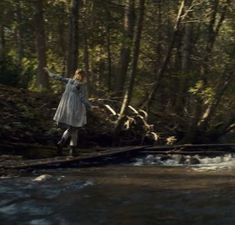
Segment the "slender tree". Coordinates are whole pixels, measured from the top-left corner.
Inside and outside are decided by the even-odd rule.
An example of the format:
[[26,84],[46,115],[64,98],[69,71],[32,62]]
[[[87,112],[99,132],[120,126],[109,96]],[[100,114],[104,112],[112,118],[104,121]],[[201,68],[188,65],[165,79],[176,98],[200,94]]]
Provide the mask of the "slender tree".
[[70,77],[72,73],[73,74],[76,69],[78,65],[78,44],[79,46],[78,39],[78,26],[79,14],[80,0],[71,0],[70,7],[69,23],[68,36],[68,46],[67,65],[67,71],[66,73],[67,77]]
[[179,29],[180,23],[182,19],[182,15],[184,14],[185,0],[182,0],[179,8],[178,13],[174,27],[174,30],[171,42],[169,46],[168,50],[162,63],[157,73],[156,74],[154,83],[150,91],[150,93],[148,93],[148,96],[146,102],[145,101],[144,106],[147,106],[148,110],[156,93],[160,85],[161,80],[162,80],[166,70],[167,66],[172,55],[172,51],[174,46]]
[[6,10],[6,5],[5,1],[1,1],[0,4],[0,62],[2,62],[4,60],[6,47],[5,44],[5,27],[4,22],[6,18],[4,17],[6,17],[6,13],[7,9]]
[[16,35],[17,51],[17,60],[19,65],[21,65],[24,54],[24,45],[23,38],[24,40],[23,33],[23,29],[22,22],[23,24],[22,17],[22,6],[21,1],[17,1],[19,2],[16,2],[16,19],[17,23],[16,30]]
[[128,84],[125,91],[123,100],[120,112],[120,119],[122,116],[125,112],[130,102],[132,97],[135,80],[137,71],[137,66],[139,55],[140,49],[140,45],[142,29],[144,17],[145,4],[145,0],[139,0],[138,14],[138,18],[136,23],[134,36],[133,47],[133,56],[130,68],[130,77],[127,84]]
[[5,54],[5,35],[4,28],[3,24],[0,23],[0,60],[1,62],[4,58]]
[[[198,136],[202,139],[201,135],[204,134],[205,138],[210,132],[210,128],[209,123],[212,118],[215,114],[223,96],[230,83],[231,78],[233,73],[229,73],[225,71],[220,77],[216,83],[216,87],[213,89],[214,93],[213,97],[209,100],[204,101],[200,95],[196,96],[193,115],[191,120],[188,124],[187,132],[182,142],[191,142],[198,141]],[[202,93],[204,88],[208,85],[208,79],[210,59],[214,56],[212,54],[215,42],[219,34],[219,31],[225,18],[226,12],[229,7],[230,0],[225,1],[227,2],[222,3],[218,0],[213,0],[210,5],[211,15],[207,29],[207,33],[206,46],[204,54],[202,57],[200,76],[202,83],[200,90]],[[220,14],[219,11],[220,5],[222,9]]]
[[130,60],[131,45],[133,37],[134,26],[135,20],[135,0],[126,0],[125,3],[124,13],[123,28],[123,34],[120,55],[120,60],[119,64],[120,68],[117,75],[116,76],[116,92],[120,94],[122,94],[123,88],[127,75],[128,67]]
[[39,90],[42,91],[48,89],[49,87],[48,77],[44,69],[46,65],[46,41],[44,23],[44,15],[43,10],[44,0],[33,0],[33,4],[35,12],[34,17],[35,36],[36,40],[36,45],[38,64],[38,69],[36,81],[36,84]]
[[[193,23],[189,22],[192,18],[192,13],[188,13],[188,14],[187,18],[185,18],[183,30],[182,35],[182,39],[181,41],[182,43],[180,51],[181,51],[181,58],[180,73],[181,75],[177,95],[175,95],[175,112],[181,114],[181,116],[183,112],[182,107],[185,107],[188,99],[188,95],[189,95],[187,90],[189,86],[189,77],[191,70],[191,65],[190,67],[191,59],[193,42],[192,38],[193,32]],[[188,0],[184,3],[186,4],[185,6],[186,10],[189,10],[192,0]]]
[[111,46],[110,27],[111,26],[107,25],[106,30],[106,41],[107,57],[108,73],[107,80],[107,84],[108,90],[111,90],[112,76],[112,59]]
[[[218,13],[219,1],[212,2],[215,4],[212,4],[213,8],[212,15],[209,26],[208,27],[208,39],[206,49],[206,51],[203,58],[203,62],[201,74],[203,80],[205,81],[207,80],[206,76],[208,73],[208,67],[210,59],[216,39],[219,34],[220,29],[225,18],[226,12],[229,7],[229,5],[231,1],[227,0],[222,7],[222,11],[219,18],[218,22],[216,24],[216,18]],[[208,123],[212,116],[215,112],[218,105],[221,99],[228,84],[228,80],[230,77],[225,72],[225,74],[221,76],[217,83],[217,87],[215,89],[215,95],[214,97],[207,106],[204,111],[202,117],[198,123],[203,129],[207,127]]]

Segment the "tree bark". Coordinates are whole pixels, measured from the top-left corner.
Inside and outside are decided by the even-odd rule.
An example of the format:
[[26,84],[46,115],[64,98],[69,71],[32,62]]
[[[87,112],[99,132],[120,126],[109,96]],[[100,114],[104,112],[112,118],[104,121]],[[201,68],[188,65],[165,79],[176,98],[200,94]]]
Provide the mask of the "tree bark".
[[135,19],[135,0],[126,0],[123,25],[124,31],[122,41],[122,45],[120,55],[120,59],[119,66],[120,64],[120,69],[118,69],[118,73],[116,76],[116,90],[117,94],[122,94],[123,92],[123,87],[126,80],[128,68],[130,60],[131,44],[133,39],[133,35]]
[[204,56],[202,57],[201,64],[201,79],[203,80],[204,84],[207,84],[207,79],[206,75],[208,74],[208,68],[210,59],[214,46],[214,44],[219,33],[219,31],[225,18],[226,13],[228,8],[231,1],[232,0],[227,0],[224,4],[222,8],[220,17],[217,22],[217,18],[219,11],[219,6],[220,0],[212,0],[211,5],[211,16],[207,31],[207,41]]
[[120,118],[124,114],[130,102],[132,97],[133,89],[135,81],[137,69],[137,64],[139,56],[140,45],[142,29],[143,25],[144,16],[145,4],[145,0],[139,0],[139,10],[137,22],[135,29],[134,39],[133,48],[133,56],[130,71],[130,79],[128,80],[128,84],[126,89],[125,92],[123,100],[122,105],[120,112]]
[[[210,131],[209,123],[215,113],[225,91],[229,83],[229,79],[231,79],[231,73],[221,77],[217,83],[217,87],[215,89],[215,95],[209,103],[205,104],[199,96],[196,100],[195,109],[192,117],[192,121],[189,124],[188,131],[183,139],[183,142],[193,142],[197,141],[199,134],[205,138],[207,138],[206,136],[212,132],[216,133],[215,131]],[[211,14],[210,22],[208,26],[208,36],[206,46],[206,51],[202,59],[202,65],[201,70],[200,77],[203,82],[203,89],[207,82],[207,75],[209,71],[209,67],[208,69],[210,59],[213,49],[215,41],[219,33],[219,31],[225,18],[227,7],[228,9],[231,0],[228,0],[224,3],[219,20],[217,20],[217,17],[219,5],[219,0],[214,0],[211,4],[212,13]],[[216,136],[222,136],[221,132],[217,131]]]
[[[218,38],[219,31],[225,18],[226,13],[229,6],[230,0],[227,0],[223,7],[222,6],[222,11],[220,17],[218,21],[216,20],[218,12],[219,4],[219,0],[214,0],[212,6],[212,14],[209,26],[208,27],[208,36],[206,48],[206,51],[204,55],[201,70],[201,77],[203,81],[203,84],[206,85],[207,83],[207,77],[206,77],[209,71],[208,67],[210,59],[217,36]],[[197,125],[203,129],[208,125],[209,121],[215,112],[218,105],[228,84],[228,79],[230,79],[230,75],[229,74],[224,76],[221,76],[221,77],[217,84],[217,86],[215,89],[215,95],[214,97],[209,104],[205,107],[199,107],[200,112],[197,114],[201,114],[201,116],[197,122]],[[205,109],[203,112],[203,108]]]
[[89,50],[88,41],[87,34],[85,31],[83,35],[84,35],[84,59],[83,57],[84,62],[84,66],[86,73],[89,73],[90,69],[90,65],[89,60],[90,56],[89,58]]
[[164,76],[167,66],[171,57],[173,48],[175,43],[177,34],[178,34],[180,22],[181,22],[182,16],[184,12],[185,2],[185,0],[182,0],[181,3],[176,20],[173,34],[172,39],[165,57],[156,75],[154,83],[151,89],[149,95],[148,93],[147,99],[144,103],[143,106],[147,106],[147,108],[148,110],[156,93],[159,87],[161,81]]
[[[190,67],[190,61],[191,63],[190,57],[192,53],[192,36],[193,24],[188,21],[191,19],[191,12],[190,14],[189,12],[187,21],[185,21],[184,30],[182,36],[181,60],[180,72],[181,74],[179,85],[179,88],[176,96],[175,103],[175,112],[181,115],[183,115],[184,110],[182,110],[182,107],[186,107],[186,103],[188,98],[188,94],[187,90],[189,82],[189,74],[191,70]],[[190,6],[191,2],[191,0],[190,1],[186,1],[186,9],[187,11]]]
[[67,53],[66,44],[66,38],[65,25],[65,21],[66,20],[62,19],[60,21],[59,19],[57,26],[58,26],[57,30],[58,28],[58,38],[59,46],[57,47],[61,48],[59,50],[60,55],[62,58],[62,69],[61,73],[64,74],[65,74],[66,70],[66,57]]
[[23,35],[22,24],[22,14],[21,3],[20,1],[16,3],[16,16],[17,24],[16,31],[17,53],[17,59],[19,66],[20,64],[21,66],[24,53]]
[[162,57],[162,48],[163,50],[162,42],[163,38],[162,33],[162,0],[159,0],[158,5],[157,23],[157,29],[158,29],[156,33],[157,44],[155,49],[156,53],[156,60],[154,66],[154,74],[156,74],[160,65],[161,65]]
[[5,33],[3,24],[0,23],[0,62],[4,60],[5,54]]
[[222,75],[217,83],[217,85],[215,89],[215,95],[203,114],[201,121],[199,122],[199,126],[201,130],[206,130],[206,129],[209,125],[209,123],[211,119],[216,112],[217,108],[220,103],[225,91],[230,83],[231,80],[235,75],[234,71],[233,73],[225,74]]
[[206,76],[208,72],[209,59],[213,48],[216,37],[218,33],[218,31],[216,28],[217,32],[215,32],[215,27],[217,14],[218,12],[219,0],[213,0],[211,3],[211,16],[207,31],[207,41],[205,50],[204,57],[202,57],[201,70],[201,77],[205,85],[206,83],[207,85],[207,78]]
[[130,76],[128,80],[123,99],[119,115],[115,126],[114,135],[114,142],[117,142],[120,131],[122,125],[125,120],[125,114],[128,106],[131,100],[136,74],[138,58],[139,58],[140,45],[142,29],[143,25],[145,6],[145,0],[139,0],[139,5],[138,10],[139,10],[134,33],[133,44],[132,49],[133,47],[133,56],[130,71]]
[[44,23],[43,0],[34,0],[33,3],[35,12],[34,19],[35,25],[34,23],[35,30],[36,46],[38,62],[38,70],[37,74],[36,81],[37,88],[41,91],[47,90],[49,87],[48,77],[46,71],[45,73],[44,67],[46,67],[46,43]]
[[74,73],[78,65],[78,43],[79,45],[78,38],[78,28],[79,12],[80,0],[71,0],[70,9],[69,22],[68,41],[68,48],[67,63],[67,67],[66,76],[69,77]]
[[110,33],[110,29],[109,25],[107,25],[106,32],[106,43],[107,55],[107,59],[108,71],[107,84],[108,90],[111,90],[112,76],[112,59],[111,46]]

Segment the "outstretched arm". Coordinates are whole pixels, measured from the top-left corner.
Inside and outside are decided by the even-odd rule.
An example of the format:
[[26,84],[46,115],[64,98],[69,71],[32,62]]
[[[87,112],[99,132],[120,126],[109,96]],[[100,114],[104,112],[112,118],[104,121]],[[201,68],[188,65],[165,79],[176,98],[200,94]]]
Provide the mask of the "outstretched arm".
[[56,74],[53,73],[49,71],[49,69],[45,67],[46,68],[44,68],[47,73],[48,73],[49,77],[51,77],[53,79],[62,81],[66,83],[68,82],[69,78],[64,78],[63,76]]

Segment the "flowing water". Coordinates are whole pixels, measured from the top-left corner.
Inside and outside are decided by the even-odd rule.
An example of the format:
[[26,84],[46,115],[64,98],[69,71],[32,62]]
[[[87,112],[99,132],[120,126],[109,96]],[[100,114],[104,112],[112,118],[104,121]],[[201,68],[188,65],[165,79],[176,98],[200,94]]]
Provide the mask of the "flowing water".
[[48,170],[40,171],[15,177],[0,177],[0,225],[6,225],[73,225],[177,225],[235,225],[235,159],[231,154],[218,158],[199,158],[194,165],[189,157],[185,157],[183,161],[178,156],[162,159],[152,155],[142,158],[138,158],[130,164],[91,168]]

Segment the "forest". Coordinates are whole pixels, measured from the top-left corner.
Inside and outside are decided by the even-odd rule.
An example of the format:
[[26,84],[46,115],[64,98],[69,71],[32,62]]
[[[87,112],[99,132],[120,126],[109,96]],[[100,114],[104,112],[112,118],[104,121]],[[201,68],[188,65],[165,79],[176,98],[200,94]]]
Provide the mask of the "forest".
[[[52,121],[53,113],[52,108],[56,106],[64,88],[59,82],[50,79],[44,68],[47,67],[52,71],[65,77],[71,77],[77,68],[83,68],[88,75],[89,98],[93,104],[98,105],[99,109],[90,113],[90,125],[88,116],[88,131],[82,135],[90,134],[91,130],[101,134],[101,124],[104,123],[101,137],[109,139],[104,133],[109,133],[112,126],[112,136],[121,137],[123,130],[128,130],[130,136],[134,134],[140,136],[142,141],[147,136],[160,144],[185,143],[213,143],[222,142],[223,138],[230,137],[230,142],[235,136],[235,8],[234,0],[17,0],[0,0],[0,113],[3,121],[0,125],[0,138],[16,142],[28,137],[28,141],[41,142],[54,135]],[[135,128],[141,123],[141,129]],[[15,140],[8,137],[13,135]],[[49,129],[50,133],[44,134]],[[109,117],[109,123],[105,117]]]
[[0,0],[0,205],[0,224],[35,225],[147,225],[219,225],[235,225],[235,49],[235,0]]

